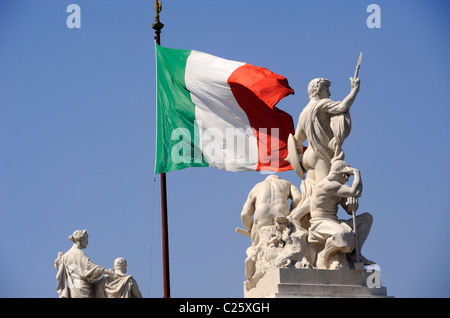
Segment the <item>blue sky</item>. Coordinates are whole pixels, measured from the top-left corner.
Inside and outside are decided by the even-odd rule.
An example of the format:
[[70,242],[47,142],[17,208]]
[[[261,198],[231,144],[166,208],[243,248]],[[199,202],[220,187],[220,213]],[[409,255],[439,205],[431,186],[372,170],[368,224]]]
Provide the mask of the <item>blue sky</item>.
[[[20,0],[0,0],[0,254],[0,297],[57,297],[54,262],[59,250],[65,252],[71,245],[68,236],[78,229],[87,229],[91,239],[86,252],[93,262],[111,269],[116,256],[128,259],[128,273],[136,278],[144,297],[163,297],[159,175],[154,175],[155,110],[155,62],[152,24],[154,17],[154,1]],[[360,92],[351,110],[353,122],[352,132],[343,147],[348,162],[361,171],[364,188],[359,211],[374,215],[373,228],[363,250],[364,255],[380,264],[382,282],[389,294],[398,297],[450,297],[449,250],[450,193],[449,104],[448,100],[450,39],[449,4],[446,0],[422,1],[256,1],[199,1],[163,0],[161,45],[173,48],[193,49],[267,68],[286,77],[296,93],[282,100],[277,106],[291,114],[296,125],[301,109],[308,103],[307,84],[317,76],[331,80],[331,98],[339,101],[347,95],[359,52],[363,51]],[[249,239],[233,232],[237,226],[241,227],[240,212],[251,187],[266,177],[256,172],[234,173],[211,168],[191,168],[167,174],[168,190],[171,291],[172,297],[243,297],[245,249],[250,245]],[[381,9],[381,29],[371,29],[366,26],[367,5],[377,3]],[[81,7],[81,29],[68,29],[66,7],[73,2]],[[292,170],[278,174],[298,186],[301,181]]]

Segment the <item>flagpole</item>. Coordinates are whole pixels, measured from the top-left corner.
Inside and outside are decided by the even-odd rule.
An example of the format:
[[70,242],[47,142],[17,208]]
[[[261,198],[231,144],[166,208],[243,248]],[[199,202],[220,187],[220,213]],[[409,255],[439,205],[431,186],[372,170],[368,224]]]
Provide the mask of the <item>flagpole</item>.
[[[163,260],[163,271],[164,293],[164,298],[170,298],[170,284],[169,261],[169,253],[168,230],[167,203],[166,173],[160,173],[161,189],[161,208],[162,230],[162,238]],[[155,40],[158,45],[160,45],[160,37],[161,31],[164,26],[159,20],[159,12],[161,11],[162,7],[161,1],[155,0],[155,21],[152,25],[152,27],[155,31]]]

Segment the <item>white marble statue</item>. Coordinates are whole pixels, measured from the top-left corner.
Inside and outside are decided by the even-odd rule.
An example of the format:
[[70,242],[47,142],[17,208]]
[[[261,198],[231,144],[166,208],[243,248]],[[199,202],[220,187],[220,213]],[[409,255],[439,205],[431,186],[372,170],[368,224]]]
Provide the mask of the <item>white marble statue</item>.
[[[297,206],[301,199],[301,194],[297,188],[292,184],[276,175],[269,175],[265,180],[255,185],[248,196],[241,213],[241,218],[244,226],[251,234],[252,244],[257,245],[259,240],[258,231],[262,226],[274,225],[276,216],[287,216],[291,210]],[[293,200],[292,201],[289,209],[289,199]],[[254,218],[252,219],[253,214]]]
[[[353,251],[353,255],[348,255],[354,263],[356,260],[355,254],[360,252],[355,250],[355,234],[352,228],[353,222],[353,218],[346,220],[339,220],[337,215],[339,205],[351,216],[358,208],[358,199],[361,195],[362,191],[362,184],[359,170],[352,168],[345,162],[341,160],[335,160],[331,166],[329,174],[318,182],[310,201],[310,214],[311,216],[308,240],[311,244],[311,261],[316,268],[323,269],[330,269],[349,268],[347,254]],[[364,213],[356,216],[356,230],[358,234],[358,248],[362,247],[369,233],[372,222],[372,216],[368,213]],[[351,175],[354,175],[353,185],[349,186],[345,184]],[[363,258],[366,265],[374,264],[368,260]]]
[[98,281],[95,284],[94,290],[95,298],[142,298],[142,296],[137,283],[135,279],[131,275],[127,275],[127,262],[125,258],[120,257],[115,259],[114,264],[114,271],[117,276],[116,278],[108,276],[104,276]]
[[94,264],[85,253],[83,250],[88,246],[88,234],[86,230],[76,230],[69,238],[73,243],[72,247],[65,253],[59,252],[56,260],[55,261],[55,267],[57,270],[57,274],[56,278],[57,282],[57,290],[60,298],[89,298],[93,297],[93,283],[97,281],[103,274],[113,277],[117,276],[113,271],[105,269],[104,267]]
[[[310,100],[300,114],[295,134],[288,137],[288,160],[297,174],[302,180],[299,191],[289,182],[275,176],[270,176],[252,189],[241,213],[242,222],[252,237],[252,245],[248,249],[245,264],[246,288],[252,288],[270,269],[284,267],[298,268],[303,267],[331,270],[348,269],[361,269],[363,265],[375,264],[361,255],[361,249],[368,236],[372,223],[372,216],[368,213],[356,215],[362,190],[362,182],[360,172],[344,161],[345,155],[342,149],[343,142],[350,134],[351,126],[350,109],[359,91],[360,81],[357,76],[361,60],[360,56],[354,78],[350,78],[351,91],[342,101],[334,101],[330,99],[330,82],[323,78],[316,78],[309,83],[308,90]],[[352,216],[349,220],[342,220],[337,217],[339,207]],[[346,184],[352,175],[354,180],[350,186]],[[288,206],[289,198],[293,200],[289,210]]]
[[137,284],[132,276],[126,274],[126,268],[127,264],[125,258],[117,258],[114,263],[114,270],[105,268],[92,262],[83,250],[88,246],[88,234],[86,230],[76,230],[69,238],[73,243],[72,247],[65,253],[59,252],[54,264],[57,271],[56,279],[57,281],[57,290],[60,298],[140,298],[142,297]]
[[[297,151],[300,155],[301,163],[303,167],[307,172],[308,179],[315,183],[319,181],[328,174],[332,160],[344,160],[345,156],[341,148],[344,141],[350,133],[351,129],[351,119],[349,111],[359,91],[360,85],[360,78],[350,78],[351,90],[349,94],[341,101],[334,101],[329,98],[331,95],[329,88],[331,84],[327,79],[321,78],[316,78],[311,81],[308,86],[308,92],[310,100],[300,114],[296,130],[294,137],[297,142]],[[307,140],[308,146],[303,154],[303,142]]]
[[[244,225],[251,237],[252,244],[247,250],[247,257],[245,261],[245,275],[247,279],[247,288],[254,286],[257,282],[268,270],[282,266],[286,267],[291,266],[303,267],[308,266],[308,262],[305,258],[304,252],[307,247],[306,234],[307,230],[297,229],[291,225],[286,216],[297,206],[301,199],[301,195],[298,189],[288,181],[282,179],[276,175],[269,175],[265,180],[255,185],[250,192],[241,212],[241,218]],[[289,199],[292,201],[289,207]]]
[[[351,124],[350,109],[359,91],[360,80],[355,73],[355,78],[350,78],[351,92],[341,101],[334,101],[329,98],[331,94],[329,88],[331,84],[327,79],[321,78],[313,79],[308,86],[309,101],[300,114],[295,134],[288,137],[288,148],[289,154],[287,159],[293,167],[295,172],[303,179],[300,186],[302,201],[292,213],[291,219],[296,227],[309,228],[309,219],[310,199],[313,194],[316,184],[329,173],[332,162],[336,160],[344,160],[345,156],[342,147],[345,139],[350,134]],[[306,141],[308,143],[307,147],[302,144]]]

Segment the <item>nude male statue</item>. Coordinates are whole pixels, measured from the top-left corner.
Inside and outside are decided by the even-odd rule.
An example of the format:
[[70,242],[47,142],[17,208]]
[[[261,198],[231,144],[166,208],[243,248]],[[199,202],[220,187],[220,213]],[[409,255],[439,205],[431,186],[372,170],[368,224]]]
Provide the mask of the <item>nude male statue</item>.
[[[275,224],[277,218],[286,216],[297,206],[301,199],[301,193],[295,186],[288,181],[282,179],[275,175],[269,175],[265,180],[255,185],[250,192],[241,212],[241,218],[244,226],[250,232],[252,244],[247,251],[248,256],[245,262],[246,268],[245,276],[249,279],[254,275],[256,260],[253,251],[253,247],[259,243],[259,239],[258,230],[262,227]],[[289,208],[289,199],[293,200]]]
[[[341,160],[337,160],[331,165],[329,174],[317,183],[315,190],[310,200],[310,212],[311,216],[308,240],[313,245],[311,259],[316,261],[316,267],[324,269],[346,267],[342,263],[342,255],[353,251],[355,246],[354,237],[354,232],[352,228],[352,219],[346,220],[338,220],[337,213],[340,204],[348,214],[352,215],[352,211],[356,211],[358,207],[358,197],[360,197],[362,192],[362,184],[359,170],[351,167],[345,162]],[[368,213],[364,213],[356,217],[356,223],[359,247],[362,247],[369,233],[372,222],[372,216]],[[345,184],[351,175],[355,176],[351,187]],[[361,256],[361,259],[367,264],[372,264],[374,263]]]
[[[301,193],[293,184],[275,175],[269,175],[265,180],[255,185],[250,192],[242,210],[241,217],[243,224],[251,234],[252,245],[256,245],[259,241],[258,234],[258,229],[264,226],[274,225],[276,216],[287,216],[291,210],[297,206],[301,199]],[[293,200],[292,201],[289,209],[289,199]]]

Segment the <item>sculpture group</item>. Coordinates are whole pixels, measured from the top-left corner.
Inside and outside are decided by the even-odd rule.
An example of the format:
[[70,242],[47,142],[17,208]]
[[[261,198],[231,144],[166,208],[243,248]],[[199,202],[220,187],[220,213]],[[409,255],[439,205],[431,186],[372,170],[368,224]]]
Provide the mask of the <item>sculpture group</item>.
[[88,245],[88,234],[86,230],[78,230],[68,237],[73,243],[72,247],[65,253],[59,252],[54,264],[57,271],[57,290],[60,298],[142,298],[138,285],[133,276],[126,274],[127,264],[126,260],[121,257],[115,259],[114,264],[114,269],[107,269],[99,265],[93,263],[83,251]]
[[[288,137],[288,160],[296,173],[302,179],[300,190],[289,182],[275,175],[270,175],[251,190],[245,203],[241,215],[242,221],[251,239],[252,244],[247,250],[247,258],[245,262],[246,289],[250,289],[271,269],[283,267],[327,269],[358,269],[374,263],[361,255],[360,251],[369,233],[372,223],[372,216],[368,213],[356,214],[358,207],[358,199],[362,193],[362,182],[359,170],[350,166],[346,161],[342,146],[351,129],[350,109],[359,91],[360,80],[357,76],[360,60],[355,75],[350,81],[352,91],[341,101],[330,100],[330,81],[323,78],[313,79],[308,86],[309,102],[300,114],[295,134]],[[339,205],[352,217],[347,220],[342,220],[337,217]],[[354,178],[352,184],[347,186],[350,177]]]

